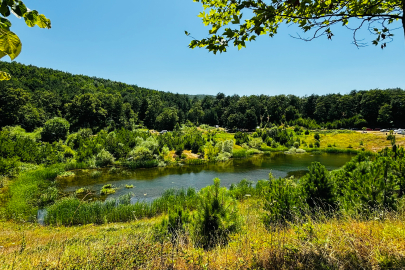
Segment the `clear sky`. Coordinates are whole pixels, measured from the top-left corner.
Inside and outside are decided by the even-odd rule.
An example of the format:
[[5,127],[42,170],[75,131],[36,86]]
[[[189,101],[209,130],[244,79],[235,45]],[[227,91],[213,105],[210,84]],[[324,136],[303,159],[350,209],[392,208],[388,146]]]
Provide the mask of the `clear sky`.
[[[15,60],[21,63],[114,80],[149,88],[177,93],[196,94],[215,94],[222,92],[228,95],[275,94],[293,94],[301,96],[313,94],[347,93],[353,90],[382,89],[396,87],[405,88],[405,43],[402,29],[395,32],[395,40],[382,50],[372,45],[359,49],[352,45],[351,32],[342,28],[336,31],[332,42],[325,37],[311,42],[306,42],[291,38],[296,32],[295,27],[283,27],[275,37],[262,36],[242,50],[230,49],[227,53],[214,55],[205,49],[189,49],[187,45],[192,40],[184,34],[185,29],[197,38],[206,38],[209,28],[205,27],[197,16],[202,9],[201,4],[188,0],[169,1],[165,0],[123,0],[119,1],[103,0],[38,1],[24,0],[25,4],[31,9],[35,9],[44,14],[52,21],[52,30],[27,27],[22,19],[10,17],[13,24],[12,29],[20,38],[23,44],[22,54]],[[364,38],[370,40],[371,36],[363,34]]]

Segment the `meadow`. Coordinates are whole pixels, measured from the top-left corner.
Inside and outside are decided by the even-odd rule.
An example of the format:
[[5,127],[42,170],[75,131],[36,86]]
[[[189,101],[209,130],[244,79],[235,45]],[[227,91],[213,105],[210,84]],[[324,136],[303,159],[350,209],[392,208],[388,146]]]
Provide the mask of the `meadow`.
[[[405,150],[399,146],[405,145],[405,138],[397,135],[394,141],[379,133],[364,133],[340,130],[304,130],[300,127],[259,129],[251,133],[238,132],[233,134],[207,127],[184,127],[180,130],[159,135],[148,131],[136,131],[121,130],[108,133],[104,131],[92,136],[90,130],[81,130],[51,144],[40,142],[37,133],[27,133],[19,128],[7,128],[0,133],[0,142],[15,152],[3,151],[2,168],[14,173],[1,177],[0,210],[0,227],[2,234],[0,241],[0,269],[94,269],[307,269],[388,269],[405,267],[405,180]],[[270,177],[253,184],[245,179],[229,188],[221,187],[219,179],[214,179],[214,184],[199,191],[192,189],[168,190],[159,198],[149,202],[138,201],[132,204],[130,195],[104,201],[86,199],[88,190],[84,189],[72,194],[61,194],[55,179],[72,175],[78,168],[96,178],[105,172],[112,173],[130,171],[140,168],[182,164],[195,165],[224,162],[232,158],[244,158],[251,155],[288,150],[289,155],[307,151],[346,152],[359,154],[340,169],[330,172],[320,163],[312,163],[306,175],[299,179]],[[46,209],[45,226],[36,224],[38,209]],[[108,191],[115,191],[112,185]]]
[[403,212],[389,213],[385,216],[368,220],[360,220],[353,217],[343,216],[328,217],[324,216],[309,217],[293,222],[287,226],[274,226],[270,231],[263,225],[261,218],[263,201],[248,198],[240,203],[239,207],[244,224],[240,231],[232,236],[228,245],[218,246],[210,250],[206,250],[194,247],[188,234],[181,235],[174,243],[169,237],[160,241],[155,241],[153,228],[162,221],[165,215],[123,223],[109,223],[101,225],[92,224],[79,226],[48,226],[44,227],[36,224],[7,222],[0,223],[2,234],[0,241],[0,269],[171,269],[402,269],[405,265],[405,217]]

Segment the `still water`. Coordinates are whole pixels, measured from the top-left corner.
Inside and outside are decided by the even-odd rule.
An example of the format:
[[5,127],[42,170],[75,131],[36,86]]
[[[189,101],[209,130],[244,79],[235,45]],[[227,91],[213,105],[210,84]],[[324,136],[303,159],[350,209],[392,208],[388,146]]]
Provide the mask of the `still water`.
[[[312,162],[317,161],[323,164],[329,170],[333,170],[342,166],[351,159],[352,155],[348,154],[333,154],[323,153],[315,154],[311,153],[291,155],[282,153],[273,153],[270,155],[258,155],[244,159],[236,159],[223,163],[203,165],[188,165],[159,168],[140,169],[124,174],[114,174],[105,169],[100,177],[96,178],[90,177],[89,172],[84,172],[77,171],[75,177],[69,177],[58,180],[59,187],[66,192],[73,192],[79,188],[84,187],[93,191],[95,196],[98,196],[103,185],[110,184],[117,188],[116,193],[108,196],[108,198],[117,197],[131,192],[134,196],[134,200],[140,199],[148,201],[160,196],[164,190],[172,188],[193,187],[198,190],[213,183],[213,179],[217,177],[221,179],[221,186],[229,187],[233,183],[237,183],[244,178],[254,182],[261,179],[267,179],[270,172],[276,177],[300,177],[307,172],[307,168]],[[133,185],[135,188],[127,189],[124,185]]]

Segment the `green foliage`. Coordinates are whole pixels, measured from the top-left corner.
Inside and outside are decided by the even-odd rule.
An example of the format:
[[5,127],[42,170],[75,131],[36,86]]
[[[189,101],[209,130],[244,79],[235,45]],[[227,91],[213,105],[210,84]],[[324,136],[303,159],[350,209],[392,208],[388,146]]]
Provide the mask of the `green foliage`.
[[[28,9],[22,1],[11,0],[9,1],[5,1],[1,4],[0,11],[1,16],[0,31],[0,58],[8,55],[12,61],[20,54],[22,48],[22,44],[18,36],[10,30],[11,22],[6,18],[12,13],[18,17],[23,17],[26,23],[30,28],[36,25],[42,28],[51,28],[51,24],[50,20],[46,18],[43,14],[38,14],[37,10],[32,10]],[[10,80],[11,76],[7,73],[3,71],[0,71],[0,80]]]
[[52,205],[47,207],[47,214],[45,217],[45,223],[52,225],[60,225],[97,224],[102,224],[110,222],[123,222],[135,220],[145,217],[152,217],[173,209],[194,209],[198,202],[198,198],[195,190],[191,188],[187,189],[175,190],[171,189],[164,192],[161,197],[151,202],[138,201],[131,205],[131,194],[125,195],[118,198],[105,201],[81,202],[78,198],[72,197],[63,198]]
[[241,144],[245,143],[249,142],[249,138],[247,133],[240,132],[236,132],[234,136],[235,142],[235,144],[239,145],[243,145]]
[[111,165],[114,163],[115,159],[112,154],[107,151],[108,150],[103,149],[97,154],[96,159],[96,165],[100,167],[105,167],[103,166]]
[[68,121],[64,119],[59,117],[55,117],[55,118],[49,120],[44,124],[43,129],[41,133],[42,140],[48,142],[52,142],[60,140],[66,140],[67,136],[68,136],[69,132],[70,125]]
[[310,167],[308,167],[309,172],[300,180],[302,187],[302,191],[308,205],[313,208],[318,207],[323,209],[327,209],[336,207],[336,203],[335,188],[333,183],[331,180],[330,174],[324,166],[318,162],[313,162]]
[[108,185],[104,185],[100,191],[100,194],[103,195],[107,195],[112,194],[116,192],[116,189],[110,184],[106,184]]
[[[255,41],[258,36],[265,35],[272,37],[278,33],[282,24],[289,25],[293,23],[304,33],[310,36],[302,38],[298,34],[298,38],[308,41],[323,36],[331,40],[334,35],[332,29],[336,26],[346,26],[350,22],[357,21],[362,24],[356,29],[349,29],[353,32],[354,44],[358,47],[357,29],[368,29],[376,36],[372,43],[386,48],[386,40],[394,36],[391,32],[396,28],[392,23],[395,19],[402,20],[401,14],[402,6],[401,2],[384,1],[378,9],[374,8],[374,4],[354,1],[333,1],[325,10],[325,4],[317,1],[294,2],[286,1],[278,1],[266,2],[259,0],[230,2],[223,0],[218,1],[210,0],[197,0],[203,5],[203,10],[199,15],[204,25],[209,27],[209,36],[200,40],[193,39],[189,44],[189,48],[205,48],[214,54],[226,52],[228,47],[233,44],[239,50],[245,47],[248,42]],[[288,118],[298,117],[293,109],[289,109]],[[362,15],[367,13],[367,19]],[[186,31],[186,36],[191,34]],[[267,16],[271,10],[271,16]],[[387,17],[392,19],[387,21]]]
[[247,156],[247,150],[242,148],[243,149],[234,149],[233,152],[233,158],[246,158]]
[[0,157],[0,175],[5,176],[17,176],[19,172],[19,168],[20,164],[18,157],[14,157],[9,159],[7,159]]
[[240,226],[240,220],[236,202],[226,188],[220,188],[220,180],[215,177],[213,186],[209,186],[201,190],[199,194],[200,199],[200,203],[194,218],[193,224],[194,228],[194,241],[196,245],[208,249],[213,248],[219,244],[226,245],[229,240],[229,234],[236,232]]
[[320,136],[319,133],[315,133],[314,135],[314,139],[318,141],[320,140]]
[[282,179],[284,178],[274,179],[270,173],[270,180],[261,183],[259,187],[261,191],[261,196],[265,198],[264,209],[266,212],[263,217],[264,224],[269,228],[273,225],[279,224],[284,225],[288,222],[292,222],[296,218],[300,216],[301,212],[303,212],[307,206],[300,193],[300,187],[294,180],[290,179]]
[[169,108],[164,108],[162,113],[157,116],[156,121],[156,127],[161,130],[174,130],[175,125],[178,124],[179,119],[177,109],[172,107],[167,107]]
[[367,160],[361,162],[357,164],[352,164],[356,166],[351,172],[343,192],[343,196],[342,200],[344,206],[347,211],[358,211],[364,213],[369,213],[376,209],[387,210],[395,210],[399,187],[399,182],[395,171],[395,162],[386,157],[378,157],[376,161],[372,162]]
[[255,190],[253,187],[253,182],[246,180],[248,179],[244,179],[239,182],[240,183],[235,184],[231,184],[230,189],[229,189],[232,196],[238,200],[242,200],[255,194]]
[[30,171],[20,175],[15,181],[13,181],[9,187],[10,198],[6,205],[6,218],[18,221],[23,220],[33,221],[36,219],[37,209],[54,202],[59,196],[58,191],[51,180],[55,179],[64,169],[64,165],[55,165],[47,168],[39,168],[33,171]]
[[190,216],[188,211],[180,208],[176,208],[178,209],[170,210],[168,214],[168,218],[164,218],[161,223],[154,227],[154,238],[160,242],[164,242],[165,238],[169,238],[172,243],[174,244],[179,241],[181,237],[186,231],[186,227],[189,222],[190,224]]

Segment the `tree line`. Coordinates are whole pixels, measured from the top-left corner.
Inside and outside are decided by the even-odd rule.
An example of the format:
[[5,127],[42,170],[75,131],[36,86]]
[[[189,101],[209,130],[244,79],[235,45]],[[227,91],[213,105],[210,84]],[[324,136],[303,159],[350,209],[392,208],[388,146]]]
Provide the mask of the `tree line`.
[[119,128],[132,129],[138,126],[144,126],[150,129],[173,130],[177,123],[181,124],[186,123],[216,125],[233,129],[254,129],[258,126],[264,127],[273,124],[299,125],[311,129],[322,128],[400,127],[405,125],[405,91],[399,88],[382,90],[376,89],[365,91],[352,91],[348,94],[339,94],[313,95],[301,97],[293,95],[275,95],[227,96],[221,92],[215,96],[205,95],[193,96],[153,90],[141,87],[99,78],[72,74],[51,69],[12,63],[1,62],[0,69],[13,75],[12,80],[0,82],[0,127],[19,125],[28,131],[42,127],[46,121],[55,117],[65,118],[70,124],[71,131],[76,131],[82,128],[90,128],[95,132],[105,129],[114,130]]

